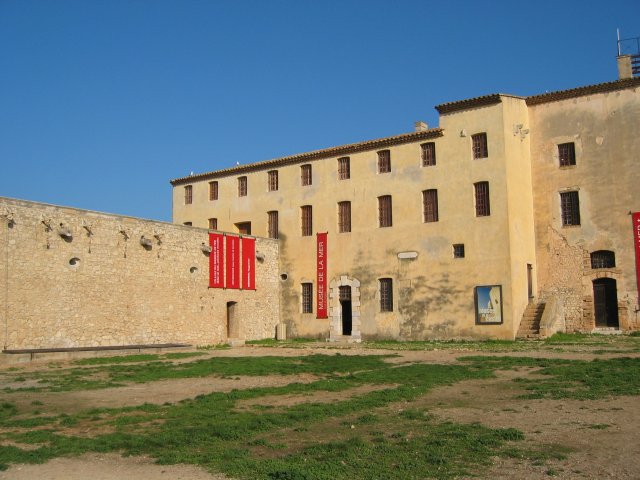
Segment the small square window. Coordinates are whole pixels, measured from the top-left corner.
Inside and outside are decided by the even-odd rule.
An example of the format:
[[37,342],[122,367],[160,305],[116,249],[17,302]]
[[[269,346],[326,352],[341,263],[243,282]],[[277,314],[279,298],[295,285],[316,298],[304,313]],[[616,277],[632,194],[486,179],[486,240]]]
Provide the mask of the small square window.
[[454,244],[453,247],[453,258],[464,258],[465,256],[465,248],[464,244]]
[[390,151],[388,150],[378,151],[378,173],[387,173],[391,172],[391,164]]
[[559,144],[558,147],[559,167],[563,167],[576,165],[575,148],[575,143],[571,142],[569,143]]
[[251,235],[251,222],[241,222],[235,224],[239,234],[244,235]]
[[211,230],[216,230],[218,229],[217,218],[209,218],[208,221],[208,228]]
[[476,159],[487,158],[488,156],[487,134],[485,132],[472,135],[472,142],[473,158]]

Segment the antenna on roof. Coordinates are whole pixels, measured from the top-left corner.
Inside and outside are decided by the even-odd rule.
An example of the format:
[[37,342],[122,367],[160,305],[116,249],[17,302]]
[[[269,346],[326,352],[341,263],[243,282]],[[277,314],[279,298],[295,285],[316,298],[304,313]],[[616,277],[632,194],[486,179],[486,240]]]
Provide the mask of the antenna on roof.
[[621,29],[617,28],[617,42],[618,52],[618,56],[621,56],[620,39],[620,30]]

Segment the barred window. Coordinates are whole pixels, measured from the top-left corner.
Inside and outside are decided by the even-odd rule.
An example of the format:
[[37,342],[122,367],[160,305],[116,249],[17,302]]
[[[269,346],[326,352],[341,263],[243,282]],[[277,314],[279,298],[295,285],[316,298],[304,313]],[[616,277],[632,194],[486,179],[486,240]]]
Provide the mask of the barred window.
[[393,311],[393,284],[391,278],[379,278],[380,298],[380,312],[389,312]]
[[560,192],[562,225],[565,226],[575,226],[580,225],[580,219],[579,196],[578,191]]
[[421,153],[422,165],[423,167],[428,166],[436,166],[436,155],[435,142],[429,142],[421,145]]
[[391,165],[390,150],[383,150],[378,152],[378,173],[387,173],[391,172]]
[[390,195],[378,197],[379,223],[379,227],[392,227],[392,199]]
[[422,192],[423,194],[423,220],[425,223],[432,222],[436,222],[439,220],[438,213],[438,197],[436,189],[430,189]]
[[487,134],[485,132],[472,135],[472,143],[473,157],[474,159],[487,158],[488,156]]
[[351,232],[351,201],[343,201],[338,203],[338,229],[340,233],[346,233]]
[[278,211],[268,211],[268,237],[274,239],[279,239],[278,220]]
[[559,167],[563,167],[576,165],[575,148],[575,143],[571,142],[569,143],[559,144],[558,147]]
[[193,200],[193,189],[192,185],[188,185],[184,187],[184,203],[187,204],[192,204]]
[[615,254],[613,251],[601,250],[592,252],[590,256],[591,258],[591,269],[608,268],[615,268],[616,265],[615,260]]
[[241,197],[247,196],[247,178],[248,177],[244,176],[238,178],[238,196]]
[[218,228],[217,222],[217,218],[209,218],[208,221],[208,228],[211,230],[217,230]]
[[488,216],[490,215],[490,205],[489,186],[489,182],[483,181],[485,182],[479,182],[474,184],[475,194],[475,209],[477,217]]
[[218,200],[218,182],[216,181],[212,181],[210,182],[209,183],[209,200],[212,201]]
[[301,232],[302,236],[311,236],[313,231],[312,222],[312,206],[307,205],[301,207]]
[[268,171],[268,191],[277,191],[278,189],[278,170]]
[[453,247],[453,257],[456,258],[464,258],[465,256],[465,248],[464,244],[454,244]]
[[239,234],[244,235],[251,235],[251,222],[241,222],[235,224]]
[[302,283],[302,313],[313,313],[313,283]]
[[350,179],[350,158],[348,157],[338,158],[338,178],[341,180]]
[[312,185],[312,166],[309,164],[305,165],[301,165],[301,185],[303,186],[307,186]]

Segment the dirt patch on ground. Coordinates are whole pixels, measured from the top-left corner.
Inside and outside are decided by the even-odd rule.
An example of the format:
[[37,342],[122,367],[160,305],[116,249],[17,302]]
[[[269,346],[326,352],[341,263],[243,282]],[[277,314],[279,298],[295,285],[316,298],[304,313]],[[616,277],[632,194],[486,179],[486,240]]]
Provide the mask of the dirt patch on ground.
[[17,465],[4,472],[0,472],[0,479],[15,480],[58,480],[81,479],[104,480],[226,480],[230,477],[218,474],[210,474],[205,470],[194,466],[184,465],[156,465],[153,459],[146,457],[122,457],[116,454],[86,454],[79,457],[71,458],[60,458],[52,460],[43,465]]

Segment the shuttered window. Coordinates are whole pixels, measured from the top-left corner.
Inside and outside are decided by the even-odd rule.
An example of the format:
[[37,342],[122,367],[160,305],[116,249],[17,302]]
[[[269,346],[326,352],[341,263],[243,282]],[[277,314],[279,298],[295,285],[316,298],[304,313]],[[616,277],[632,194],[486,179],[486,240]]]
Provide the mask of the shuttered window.
[[423,220],[425,223],[432,222],[436,222],[439,220],[438,213],[438,197],[436,189],[430,189],[422,192],[423,194]]
[[378,198],[379,227],[392,227],[392,199],[390,195],[383,196],[379,197]]
[[483,132],[484,133],[480,133],[472,135],[472,143],[473,157],[474,159],[487,158],[488,156],[487,134]]
[[429,142],[421,145],[421,153],[422,165],[423,167],[428,166],[436,166],[436,151],[434,142]]
[[312,222],[312,206],[307,205],[301,207],[301,232],[302,236],[311,236],[313,231]]
[[344,233],[351,232],[351,202],[347,201],[343,201],[338,203],[338,229],[340,233]]

